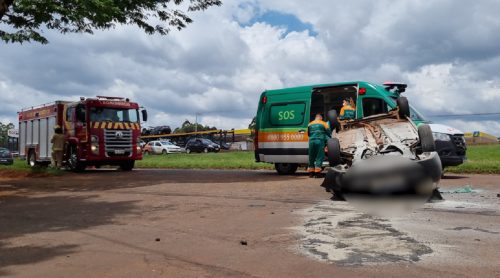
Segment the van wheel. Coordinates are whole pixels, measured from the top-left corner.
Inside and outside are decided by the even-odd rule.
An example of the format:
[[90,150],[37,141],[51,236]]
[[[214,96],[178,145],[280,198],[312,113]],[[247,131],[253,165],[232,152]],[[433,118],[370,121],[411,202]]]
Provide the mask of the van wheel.
[[327,114],[327,119],[330,123],[330,124],[332,131],[335,130],[338,132],[340,131],[340,126],[341,128],[340,122],[338,118],[338,114],[336,110],[329,110]]
[[341,164],[341,152],[340,143],[338,139],[339,138],[332,138],[328,140],[327,147],[328,152],[327,153],[328,160],[331,167],[334,167]]
[[423,124],[418,127],[418,135],[419,135],[422,152],[433,152],[436,150],[435,143],[430,126],[427,124]]
[[397,105],[399,109],[399,114],[400,118],[403,118],[410,117],[410,109],[408,101],[409,100],[405,97],[399,97],[397,100]]
[[281,175],[294,175],[298,168],[298,164],[292,163],[275,163],[275,168],[278,174]]

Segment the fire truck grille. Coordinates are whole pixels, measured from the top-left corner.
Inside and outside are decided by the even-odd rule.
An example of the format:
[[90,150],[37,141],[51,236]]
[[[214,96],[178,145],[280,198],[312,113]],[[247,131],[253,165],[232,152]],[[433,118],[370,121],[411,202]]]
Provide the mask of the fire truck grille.
[[105,129],[105,149],[106,155],[110,157],[123,156],[131,156],[133,148],[132,143],[132,130],[109,130]]

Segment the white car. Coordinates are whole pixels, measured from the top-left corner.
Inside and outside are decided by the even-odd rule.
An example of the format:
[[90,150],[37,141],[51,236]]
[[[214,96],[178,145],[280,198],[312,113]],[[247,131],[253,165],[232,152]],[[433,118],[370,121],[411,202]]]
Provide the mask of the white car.
[[149,154],[164,154],[181,153],[183,149],[168,141],[152,141],[148,143],[147,143],[145,147],[144,148],[144,152],[146,155]]

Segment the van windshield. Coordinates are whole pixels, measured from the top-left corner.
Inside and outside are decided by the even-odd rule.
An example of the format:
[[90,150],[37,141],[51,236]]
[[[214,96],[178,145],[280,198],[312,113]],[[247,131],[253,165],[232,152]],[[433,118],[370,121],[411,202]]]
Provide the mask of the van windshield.
[[426,122],[426,120],[423,115],[419,112],[412,106],[410,104],[410,118],[414,121],[419,121]]

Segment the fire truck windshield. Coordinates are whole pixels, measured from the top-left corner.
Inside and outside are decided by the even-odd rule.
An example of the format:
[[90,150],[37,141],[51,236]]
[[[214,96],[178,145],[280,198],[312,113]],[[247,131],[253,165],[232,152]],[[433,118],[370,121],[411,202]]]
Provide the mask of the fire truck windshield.
[[90,110],[90,118],[92,122],[101,122],[105,121],[116,122],[132,122],[134,123],[139,121],[138,111],[135,109],[127,109],[113,108],[95,107],[91,107]]

